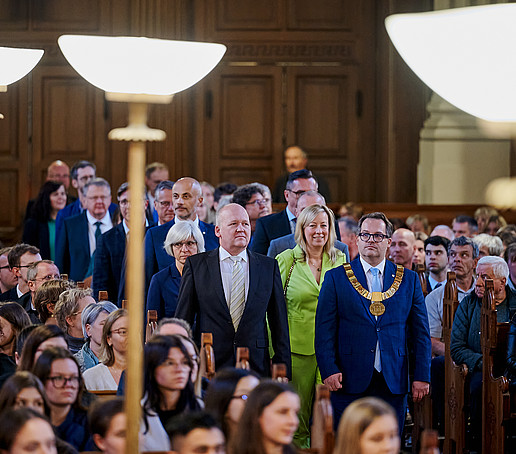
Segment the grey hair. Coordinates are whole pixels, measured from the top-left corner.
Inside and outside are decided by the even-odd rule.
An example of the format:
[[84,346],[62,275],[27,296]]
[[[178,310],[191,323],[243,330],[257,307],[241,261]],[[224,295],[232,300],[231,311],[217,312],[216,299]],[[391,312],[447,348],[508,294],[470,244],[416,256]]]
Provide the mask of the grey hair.
[[495,256],[485,256],[480,259],[477,264],[477,270],[479,265],[491,265],[493,273],[496,278],[503,278],[508,279],[509,275],[509,269],[507,264],[503,258]]
[[61,294],[55,306],[54,313],[58,326],[66,333],[68,332],[68,326],[66,318],[78,310],[78,301],[88,296],[92,296],[92,292],[91,288],[80,289],[78,288],[74,288],[65,291]]
[[84,308],[81,317],[81,322],[84,338],[87,339],[86,324],[90,325],[94,324],[100,313],[105,312],[110,314],[119,308],[113,303],[109,301],[103,301],[98,303],[91,303]]
[[482,233],[472,238],[473,242],[480,248],[486,246],[488,250],[490,256],[501,256],[504,251],[503,243],[501,239],[496,236],[492,236],[488,234]]
[[188,333],[188,337],[192,338],[192,329],[189,323],[185,320],[179,318],[171,317],[165,317],[158,321],[158,329],[157,333],[159,333],[161,327],[167,324],[174,324],[183,328],[184,328],[187,333]]
[[197,249],[198,253],[205,251],[205,247],[203,235],[197,226],[193,221],[187,220],[177,222],[169,229],[163,246],[168,255],[173,256],[172,245],[178,243],[185,241],[192,237],[197,243]]
[[89,188],[91,186],[103,187],[107,187],[111,194],[111,188],[109,182],[103,178],[99,177],[97,177],[92,179],[83,187],[82,192],[84,196],[86,196]]
[[454,246],[471,246],[472,250],[472,258],[474,259],[478,257],[479,255],[479,248],[477,244],[470,238],[463,236],[459,236],[461,237],[455,238],[450,242],[450,243],[448,247],[448,257],[450,254],[451,248]]

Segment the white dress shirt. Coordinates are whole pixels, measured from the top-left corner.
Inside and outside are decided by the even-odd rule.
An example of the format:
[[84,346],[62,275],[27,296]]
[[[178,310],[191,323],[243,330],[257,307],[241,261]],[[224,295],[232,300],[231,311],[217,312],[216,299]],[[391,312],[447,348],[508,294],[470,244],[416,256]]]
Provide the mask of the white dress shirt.
[[113,226],[109,211],[107,211],[105,216],[101,220],[94,218],[87,210],[88,230],[88,234],[90,250],[90,256],[93,254],[96,248],[95,233],[97,228],[95,224],[97,221],[101,222],[100,229],[102,234],[110,230]]
[[[224,292],[227,304],[229,305],[231,298],[232,276],[234,263],[231,258],[231,254],[222,247],[219,247],[219,257],[220,269]],[[246,249],[236,256],[243,258],[242,259],[241,264],[243,267],[244,274],[245,296],[246,302],[249,289],[249,263],[247,251]]]

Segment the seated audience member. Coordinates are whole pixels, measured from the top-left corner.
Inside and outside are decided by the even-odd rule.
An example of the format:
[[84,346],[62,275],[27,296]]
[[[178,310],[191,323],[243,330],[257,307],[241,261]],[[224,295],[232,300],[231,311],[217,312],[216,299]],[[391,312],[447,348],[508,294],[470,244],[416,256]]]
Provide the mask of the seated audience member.
[[43,352],[34,365],[33,372],[43,383],[50,409],[50,419],[58,437],[74,446],[79,451],[89,451],[93,445],[87,425],[87,414],[82,404],[82,397],[84,390],[84,385],[78,364],[73,356],[69,351],[59,347],[50,347]]
[[82,189],[85,202],[85,209],[82,213],[64,220],[62,230],[59,235],[56,253],[56,264],[61,272],[67,274],[71,280],[81,281],[93,274],[94,255],[98,238],[114,226],[108,209],[111,203],[111,189],[109,184],[104,178],[93,178]]
[[185,412],[199,410],[201,406],[195,395],[191,379],[191,373],[193,366],[192,361],[181,339],[176,335],[169,336],[155,335],[144,346],[144,396],[142,403],[144,417],[142,423],[140,435],[140,451],[157,451],[170,449],[170,442],[164,427],[166,427],[171,418]]
[[41,256],[37,247],[23,243],[21,243],[12,247],[8,254],[8,266],[17,279],[17,285],[1,295],[0,300],[3,301],[10,301],[19,302],[21,297],[30,291],[27,280],[27,272],[29,265],[30,265],[41,260]]
[[353,202],[348,202],[340,206],[338,213],[338,218],[343,218],[350,217],[358,223],[359,219],[363,216],[364,212],[362,207]]
[[479,258],[486,256],[502,256],[504,251],[503,244],[500,238],[496,236],[492,236],[486,233],[482,233],[474,237],[473,240],[479,248]]
[[455,238],[462,236],[467,236],[465,237],[471,238],[478,234],[478,225],[475,219],[470,216],[460,215],[453,219],[452,224],[452,228]]
[[424,243],[425,247],[425,262],[427,273],[427,292],[430,293],[435,289],[444,285],[447,279],[448,259],[448,249],[451,241],[446,238],[441,236],[431,236],[426,239]]
[[27,272],[27,283],[30,291],[21,297],[18,301],[27,312],[32,322],[37,324],[42,323],[34,303],[35,293],[45,282],[53,280],[59,280],[61,279],[59,271],[56,265],[51,260],[42,260],[28,265]]
[[206,412],[193,412],[172,419],[166,429],[170,438],[172,451],[178,454],[206,453],[213,454],[225,454],[225,440],[224,435],[213,418],[213,416]]
[[425,241],[428,237],[426,233],[418,231],[419,232],[414,232],[415,240],[415,251],[412,260],[413,267],[415,270],[415,266],[419,264],[425,265]]
[[204,181],[200,183],[202,189],[203,197],[202,207],[203,208],[199,207],[198,212],[198,216],[201,221],[211,224],[215,224],[216,212],[214,208],[214,195],[215,189],[209,182]]
[[498,210],[488,206],[478,207],[474,214],[474,217],[477,222],[478,228],[478,233],[485,233],[487,226],[489,218],[498,215]]
[[428,219],[425,215],[415,214],[415,215],[409,216],[406,220],[406,224],[411,231],[415,233],[418,232],[425,233],[423,234],[428,235],[429,230],[430,231]]
[[4,248],[0,249],[0,294],[5,293],[17,286],[17,278],[10,268],[8,262],[8,253],[13,248],[9,247]]
[[[49,281],[44,281],[34,294],[33,303],[38,315],[38,323],[49,324],[58,324],[54,314],[55,312],[55,307],[61,294],[66,291],[75,288],[75,284],[71,281],[53,279]],[[31,312],[28,312],[30,317]]]
[[298,426],[298,413],[300,406],[300,398],[288,384],[268,380],[259,384],[250,394],[242,414],[236,431],[230,443],[229,450],[230,454],[275,454],[279,453],[286,454],[293,454],[297,452],[291,443]]
[[154,162],[147,165],[145,169],[145,180],[146,192],[145,196],[148,201],[146,212],[147,221],[151,224],[156,222],[155,196],[157,187],[161,182],[169,180],[169,170],[165,163]]
[[31,332],[24,342],[17,370],[20,371],[32,371],[34,364],[45,349],[52,347],[60,347],[64,349],[69,349],[65,339],[65,335],[59,327],[55,325],[40,325]]
[[38,247],[43,259],[55,260],[56,244],[56,221],[57,213],[66,206],[67,198],[65,188],[63,184],[51,181],[47,181],[43,185],[33,205],[29,218],[25,220],[22,238],[23,242]]
[[500,230],[500,231],[497,235],[502,241],[504,247],[504,251],[510,244],[516,243],[516,232],[514,232],[510,229],[508,228],[509,226],[505,228]]
[[52,427],[48,420],[44,415],[29,408],[19,408],[17,409],[11,409],[4,412],[0,413],[0,451],[5,454],[21,454],[27,452],[33,452],[49,454],[57,454],[56,441],[56,436]]
[[197,398],[202,400],[202,378],[199,373],[200,363],[200,356],[198,347],[195,343],[191,338],[180,335],[181,340],[182,340],[185,347],[192,362],[192,370],[190,376],[191,381],[194,386],[194,391]]
[[[32,332],[35,329],[40,325],[36,325],[32,324],[21,330],[18,334],[15,339],[14,348],[14,357],[17,366],[19,364],[23,347],[27,338]],[[3,380],[0,379],[3,383]]]
[[485,231],[485,233],[494,236],[498,233],[499,230],[507,226],[507,223],[503,216],[497,214],[492,216],[488,219],[487,224]]
[[88,304],[83,310],[81,316],[81,322],[83,335],[86,340],[81,349],[74,355],[78,362],[82,373],[86,370],[91,368],[99,364],[103,327],[107,318],[110,314],[119,308],[109,301],[101,301],[101,302]]
[[266,200],[267,211],[267,215],[272,213],[273,212],[272,201],[272,194],[270,188],[266,185],[259,182],[253,182],[251,184],[256,186],[261,189],[263,193]]
[[398,228],[392,235],[392,241],[389,250],[390,257],[395,264],[399,265],[412,270],[412,259],[416,250],[416,240],[413,232],[404,228]]
[[452,241],[455,237],[453,231],[449,226],[445,225],[437,225],[432,231],[430,235],[431,236],[440,236],[446,238],[450,241]]
[[147,297],[147,310],[156,310],[158,314],[158,319],[165,317],[172,317],[175,312],[177,304],[177,300],[183,269],[186,259],[190,256],[204,251],[204,239],[202,234],[193,221],[182,221],[171,226],[168,232],[163,246],[166,252],[175,259],[174,263],[165,268],[154,275],[151,280]]
[[96,447],[104,454],[125,454],[127,421],[124,409],[124,401],[120,398],[115,398],[104,401],[99,401],[93,404],[89,411],[88,416],[89,429]]
[[400,440],[396,415],[392,407],[381,399],[373,397],[366,397],[354,401],[345,409],[339,424],[334,454],[368,454],[372,453],[395,454],[400,453]]
[[504,258],[509,268],[509,273],[508,284],[510,288],[513,292],[516,292],[516,243],[510,245],[506,249],[504,253]]
[[251,234],[253,234],[255,229],[257,219],[270,214],[268,207],[268,202],[262,189],[254,184],[247,184],[239,187],[233,194],[232,203],[236,203],[242,206],[248,212],[251,228]]
[[220,184],[215,188],[214,193],[214,203],[213,207],[216,212],[220,209],[219,204],[221,197],[226,196],[231,196],[236,191],[238,187],[235,183],[225,182]]
[[154,225],[160,226],[174,219],[174,212],[172,191],[174,182],[165,179],[158,184],[155,191],[154,210],[158,218],[154,220]]
[[341,241],[348,246],[348,250],[349,256],[348,261],[354,260],[358,255],[357,237],[358,227],[358,223],[352,218],[348,216],[338,219],[338,224],[341,237]]
[[243,369],[229,368],[224,368],[216,373],[215,377],[211,380],[206,393],[205,400],[205,409],[212,414],[223,431],[227,441],[231,440],[235,433],[239,421],[250,393],[260,382],[260,377],[255,372]]
[[39,378],[27,371],[20,371],[15,373],[5,382],[0,391],[0,414],[11,408],[19,408],[26,407],[50,417],[50,408],[47,401],[43,385]]
[[455,314],[451,335],[450,351],[452,360],[457,364],[467,364],[470,377],[470,407],[471,431],[474,436],[481,434],[482,389],[482,354],[480,332],[482,299],[485,291],[485,279],[492,279],[494,283],[494,297],[497,307],[497,322],[509,322],[516,311],[516,295],[512,293],[507,285],[509,270],[505,261],[500,257],[489,256],[481,258],[478,262],[476,269],[475,291],[466,296],[459,305]]
[[81,317],[82,312],[86,306],[96,302],[93,298],[91,289],[82,289],[76,288],[67,290],[60,295],[55,308],[54,315],[57,321],[58,326],[65,332],[65,338],[68,344],[68,348],[73,355],[81,349],[84,344],[85,340],[83,336]]
[[103,326],[99,358],[101,362],[97,365],[86,370],[84,374],[84,379],[86,387],[89,391],[98,390],[116,390],[118,386],[122,372],[126,368],[127,360],[127,336],[128,318],[126,309],[118,309],[112,313],[106,318]]

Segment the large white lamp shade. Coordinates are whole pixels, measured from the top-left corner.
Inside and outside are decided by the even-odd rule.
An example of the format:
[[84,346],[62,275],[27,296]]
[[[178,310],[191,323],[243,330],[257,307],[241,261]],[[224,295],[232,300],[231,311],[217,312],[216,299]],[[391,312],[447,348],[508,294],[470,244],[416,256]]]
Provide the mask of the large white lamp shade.
[[116,37],[73,35],[64,35],[58,38],[58,43],[64,55],[74,69],[85,79],[93,85],[107,92],[117,93],[157,95],[171,95],[191,87],[209,73],[223,57],[227,47],[221,44],[154,39],[142,37]]
[[6,47],[0,47],[0,86],[6,86],[15,82],[23,77],[33,69],[42,57],[45,51],[38,49],[14,48]]
[[388,17],[385,22],[388,33],[396,49],[412,70],[437,94],[465,112],[489,121],[516,121],[516,4],[498,4],[411,14],[401,14]]

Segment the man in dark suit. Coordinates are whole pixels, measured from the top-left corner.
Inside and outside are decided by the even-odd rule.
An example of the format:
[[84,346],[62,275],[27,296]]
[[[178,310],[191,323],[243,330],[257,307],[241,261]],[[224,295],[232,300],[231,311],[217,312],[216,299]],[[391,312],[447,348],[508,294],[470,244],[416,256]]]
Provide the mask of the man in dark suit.
[[[256,227],[250,249],[261,254],[267,254],[268,249],[272,240],[289,234],[294,233],[295,227],[296,217],[295,213],[298,197],[306,191],[318,191],[318,185],[312,174],[309,170],[303,169],[292,173],[289,176],[284,194],[287,201],[287,205],[286,209],[278,213],[263,217],[258,219],[256,223]],[[340,239],[340,234],[337,228],[337,239]]]
[[333,269],[326,273],[319,297],[316,318],[315,350],[322,379],[330,389],[336,425],[345,408],[353,401],[363,396],[374,396],[382,398],[393,406],[397,414],[401,434],[406,414],[406,397],[409,390],[409,378],[408,363],[409,341],[414,353],[414,380],[412,384],[412,396],[416,402],[429,393],[431,348],[428,320],[423,294],[416,273],[385,260],[386,252],[390,244],[393,227],[383,213],[372,213],[362,217],[359,223],[358,247],[360,256],[349,265]]
[[2,294],[16,287],[18,279],[11,269],[8,262],[8,254],[12,247],[7,247],[0,249],[0,293]]
[[108,182],[101,178],[96,178],[89,181],[83,188],[83,192],[86,208],[83,213],[69,218],[64,221],[63,230],[57,244],[56,253],[56,264],[61,272],[68,275],[71,280],[80,281],[92,275],[94,260],[93,256],[96,249],[98,238],[113,227],[108,208],[111,203],[111,190]]
[[152,276],[159,271],[174,263],[174,258],[168,255],[164,249],[163,244],[170,228],[174,223],[179,221],[190,220],[197,224],[203,235],[205,243],[205,250],[217,249],[219,243],[215,233],[215,229],[213,225],[204,223],[198,219],[196,212],[196,208],[203,200],[201,187],[198,181],[189,177],[185,177],[176,181],[173,187],[172,192],[175,218],[165,224],[149,229],[145,236],[145,274],[146,284],[145,288],[148,289]]
[[27,270],[30,265],[41,260],[40,250],[34,246],[22,243],[20,243],[12,247],[8,254],[8,264],[12,272],[17,278],[17,285],[9,290],[0,295],[0,301],[11,301],[18,302],[22,296],[29,292],[27,276]]
[[235,365],[237,347],[249,347],[251,368],[262,375],[270,375],[270,362],[268,345],[267,320],[269,325],[274,352],[273,363],[286,363],[290,375],[291,365],[287,315],[279,269],[275,260],[247,250],[250,237],[250,223],[248,214],[244,208],[236,204],[229,204],[219,211],[217,217],[216,234],[220,240],[220,248],[189,257],[184,267],[176,312],[176,317],[181,318],[192,324],[196,320],[196,333],[209,332],[213,333],[215,359],[217,369]]

